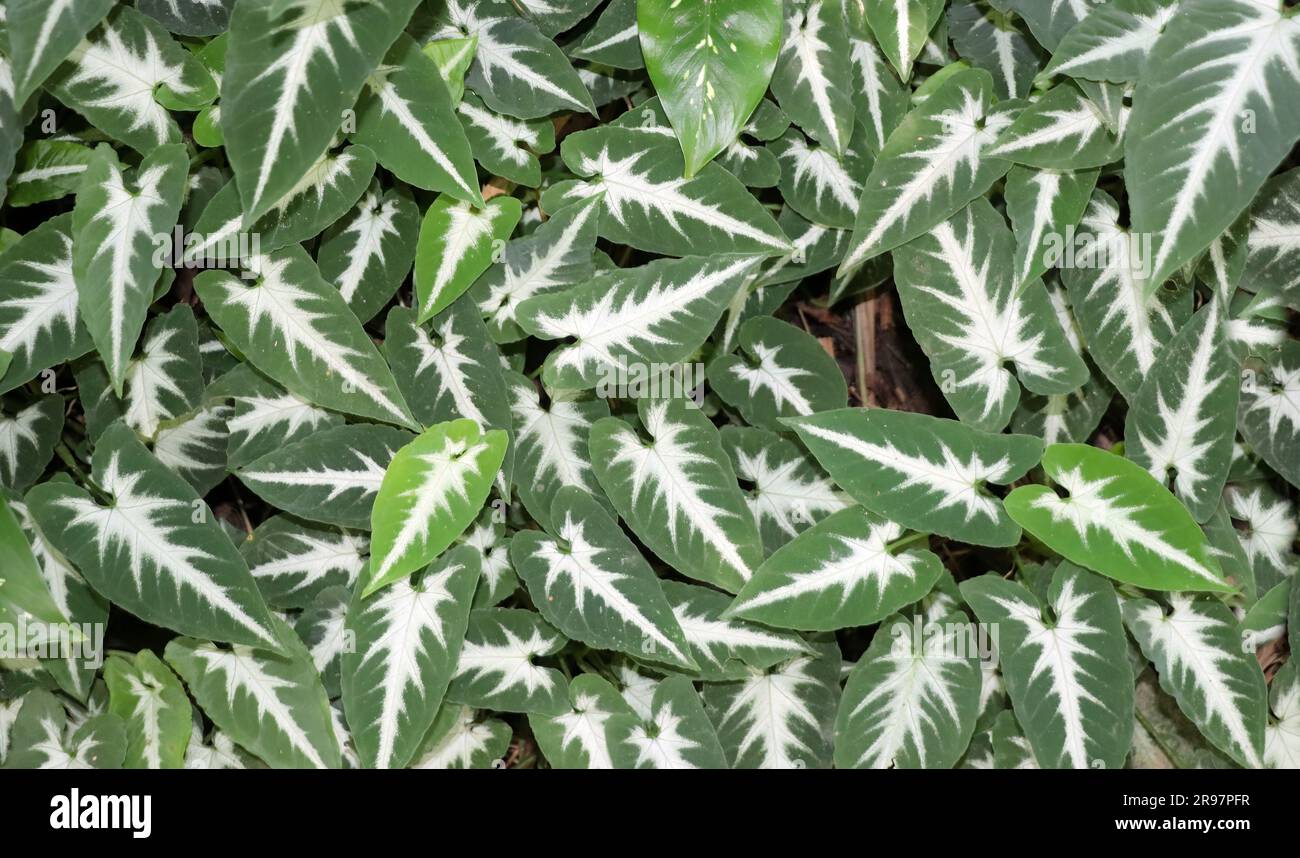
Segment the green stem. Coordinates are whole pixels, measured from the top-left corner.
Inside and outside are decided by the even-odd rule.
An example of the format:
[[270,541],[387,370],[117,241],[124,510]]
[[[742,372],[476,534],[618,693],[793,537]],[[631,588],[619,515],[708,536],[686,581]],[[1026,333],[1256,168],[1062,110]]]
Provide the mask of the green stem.
[[99,500],[105,503],[111,503],[111,497],[102,489],[86,474],[65,442],[61,441],[55,446],[55,452],[74,474],[80,483],[90,490]]
[[890,552],[894,552],[913,544],[929,539],[932,534],[926,533],[914,533],[889,543],[887,548]]

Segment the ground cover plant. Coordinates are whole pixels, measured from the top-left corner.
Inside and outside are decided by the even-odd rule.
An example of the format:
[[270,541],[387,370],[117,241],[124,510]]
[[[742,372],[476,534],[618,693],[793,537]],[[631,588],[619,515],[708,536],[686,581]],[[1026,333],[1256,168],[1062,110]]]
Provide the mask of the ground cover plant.
[[1300,14],[1279,0],[5,0],[0,27],[0,755],[4,767],[1024,768],[1300,767],[1300,587],[1293,587],[1300,459],[1300,166]]

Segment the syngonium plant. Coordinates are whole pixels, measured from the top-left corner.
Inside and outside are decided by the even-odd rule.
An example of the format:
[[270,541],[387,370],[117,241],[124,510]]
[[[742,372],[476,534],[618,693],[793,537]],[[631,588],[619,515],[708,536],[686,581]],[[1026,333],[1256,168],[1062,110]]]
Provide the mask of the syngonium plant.
[[[335,0],[6,0],[0,25],[0,494],[0,758],[7,767],[1088,767],[1300,764],[1300,592],[1294,585],[1300,455],[1300,168],[1300,14],[1278,0]],[[59,647],[30,647],[40,629],[66,632]]]

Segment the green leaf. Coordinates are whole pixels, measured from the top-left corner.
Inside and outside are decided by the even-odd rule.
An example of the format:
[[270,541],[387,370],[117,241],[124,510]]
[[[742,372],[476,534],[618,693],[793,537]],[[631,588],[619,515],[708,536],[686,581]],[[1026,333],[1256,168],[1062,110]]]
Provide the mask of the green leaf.
[[509,237],[521,217],[521,205],[518,199],[507,196],[495,196],[480,210],[442,195],[428,208],[421,223],[416,253],[414,282],[419,310],[418,322],[423,323],[454,302],[494,262],[494,256]]
[[599,197],[601,204],[600,234],[611,241],[650,252],[679,256],[697,254],[706,247],[711,254],[753,254],[773,255],[789,251],[790,243],[772,217],[741,183],[715,163],[706,165],[691,178],[683,178],[684,164],[679,146],[652,131],[607,126],[567,135],[561,147],[563,161],[582,181],[563,181],[549,188],[542,201],[543,209],[556,210],[570,202]]
[[471,611],[468,629],[453,680],[447,694],[447,700],[502,712],[521,712],[562,715],[568,708],[565,676],[556,669],[535,664],[533,659],[556,654],[567,641],[534,613],[524,610],[495,608]]
[[13,173],[9,179],[9,191],[6,201],[11,207],[25,206],[58,199],[77,191],[81,179],[89,165],[95,160],[94,150],[77,142],[39,139],[30,141],[18,152]]
[[588,283],[563,292],[530,298],[519,307],[516,320],[524,330],[542,339],[557,340],[572,337],[575,342],[562,344],[548,355],[542,378],[553,388],[582,390],[600,386],[603,396],[617,396],[625,388],[658,389],[683,384],[682,378],[659,377],[666,369],[690,356],[709,336],[726,306],[758,265],[760,257],[712,256],[655,260],[637,268],[618,269],[595,276]]
[[36,91],[63,60],[76,49],[83,39],[115,5],[111,0],[70,0],[52,3],[47,0],[12,0],[7,6],[8,49],[13,66],[14,100],[20,104]]
[[397,450],[411,441],[414,436],[403,430],[369,424],[355,424],[318,431],[242,465],[234,474],[246,485],[270,504],[303,518],[344,527],[369,529],[374,502],[388,466]]
[[208,392],[209,397],[226,399],[232,404],[233,412],[228,419],[229,436],[227,458],[231,470],[269,453],[283,449],[314,431],[327,429],[342,423],[343,417],[318,408],[299,396],[289,393],[245,364],[240,364],[213,383]]
[[1275,675],[1271,684],[1270,707],[1273,716],[1266,727],[1264,759],[1269,768],[1286,769],[1300,768],[1300,670],[1295,662],[1289,661]]
[[434,720],[458,659],[479,574],[479,561],[473,549],[463,546],[450,551],[424,571],[394,584],[383,592],[365,599],[358,592],[348,609],[347,628],[356,645],[343,655],[343,700],[360,756],[369,768],[402,768],[414,757]]
[[592,425],[609,414],[609,405],[602,399],[583,399],[560,392],[550,396],[544,405],[533,382],[516,373],[506,373],[515,438],[515,482],[520,499],[532,517],[549,530],[552,524],[550,516],[552,506],[559,491],[567,486],[579,489],[599,499],[604,497],[596,478],[588,450],[588,441]]
[[905,531],[901,526],[854,506],[829,516],[773,553],[736,597],[728,613],[777,627],[804,630],[829,630],[874,624],[928,594],[943,572],[939,558],[925,550],[902,551],[902,546],[894,547]]
[[1020,383],[1037,394],[1068,394],[1088,379],[1088,369],[1066,339],[1044,289],[1037,280],[1018,285],[1012,265],[1013,239],[1002,218],[986,200],[978,199],[960,213],[894,252],[895,274],[907,322],[931,360],[931,372],[959,419],[985,431],[999,431],[1007,425],[1020,396]]
[[455,108],[436,64],[422,52],[414,40],[403,34],[366,81],[366,88],[357,108],[356,131],[350,135],[353,140],[374,150],[379,161],[403,181],[428,190],[441,191],[473,205],[482,205],[482,200],[468,140],[455,116]]
[[501,258],[476,280],[470,292],[486,319],[492,339],[499,343],[509,343],[525,338],[527,334],[518,325],[518,311],[523,302],[533,297],[580,285],[590,280],[595,270],[593,263],[599,216],[598,202],[594,200],[565,207],[556,212],[529,235],[507,242]]
[[251,226],[307,174],[351,116],[356,100],[371,73],[377,68],[418,4],[418,0],[396,0],[383,4],[340,5],[333,0],[248,0],[237,5],[232,16],[222,91],[221,126],[242,203],[245,226]]
[[350,590],[367,564],[369,540],[365,535],[297,520],[288,516],[276,515],[262,522],[240,546],[240,552],[261,592],[271,605],[280,608],[303,608],[313,603],[325,588],[341,586]]
[[0,580],[0,606],[10,605],[46,623],[68,623],[67,612],[56,603],[38,565],[33,550],[6,498],[0,494],[0,569],[5,570]]
[[83,324],[79,324],[78,294],[75,280],[71,215],[63,215],[49,219],[26,234],[0,258],[0,277],[6,285],[6,295],[0,299],[0,349],[11,357],[8,367],[0,376],[0,392],[5,392],[25,383],[46,368],[55,366],[87,352],[93,346]]
[[1180,707],[1207,739],[1244,766],[1261,768],[1268,697],[1263,675],[1253,652],[1244,651],[1234,615],[1223,603],[1212,597],[1174,594],[1169,597],[1169,609],[1148,599],[1131,600],[1122,606],[1126,625],[1158,672],[1162,688],[1177,699]]
[[[864,32],[858,32],[850,22],[849,42],[853,71],[853,84],[851,89],[857,120],[866,133],[867,146],[873,155],[877,155],[910,108],[910,92],[902,86],[872,39]],[[846,5],[845,14],[852,16],[851,7]]]
[[1042,446],[1038,440],[1024,435],[993,435],[953,421],[910,412],[852,408],[786,420],[836,482],[866,508],[916,531],[934,533],[978,545],[1009,546],[1019,541],[1020,529],[1003,508],[1001,500],[986,489],[986,482],[1007,485],[1024,475],[1040,458]]
[[636,404],[644,434],[617,417],[600,419],[591,429],[590,450],[598,479],[620,515],[648,548],[684,575],[736,593],[750,578],[762,559],[762,546],[754,517],[746,505],[721,444],[717,429],[697,407],[683,399],[659,400],[640,399]]
[[191,732],[191,708],[189,699],[180,681],[166,664],[149,650],[142,650],[132,658],[114,654],[104,663],[104,679],[109,691],[109,711],[121,718],[125,725],[126,745],[125,768],[174,769],[182,768]]
[[742,680],[730,683],[706,684],[703,699],[717,730],[719,740],[733,769],[830,769],[835,716],[840,697],[839,681],[841,658],[838,646],[833,641],[816,645],[816,655],[801,656],[766,671],[755,670]]
[[1148,56],[1178,8],[1180,0],[1110,0],[1089,14],[1065,33],[1043,73],[1117,83],[1143,81]]
[[417,229],[419,211],[409,193],[397,188],[384,191],[376,182],[365,194],[350,213],[330,227],[322,239],[317,259],[322,279],[336,287],[352,311],[363,324],[371,320],[395,294],[410,271],[415,255],[416,242],[410,239]]
[[986,155],[1001,132],[1011,125],[1018,106],[1015,102],[995,107],[990,74],[981,70],[963,70],[951,76],[892,132],[865,183],[849,248],[839,270],[843,275],[870,259],[922,235],[989,189],[1011,167],[1010,162]]
[[1024,165],[1057,170],[1078,170],[1099,167],[1119,160],[1122,156],[1120,137],[1110,131],[1100,110],[1075,87],[1067,83],[1060,83],[1023,111],[987,152],[988,156],[1006,159]]
[[1098,178],[1098,170],[1060,171],[1034,169],[1017,165],[1008,173],[1004,190],[1007,212],[1016,240],[1015,263],[1015,279],[1018,286],[1045,274],[1055,264],[1049,253],[1052,243],[1070,227],[1077,225],[1082,218]]
[[637,0],[611,0],[596,21],[575,46],[567,47],[570,56],[591,61],[615,68],[632,70],[644,68],[644,61],[639,36],[637,17]]
[[1042,464],[1046,474],[1068,494],[1064,496],[1044,485],[1027,485],[1013,490],[1006,500],[1006,509],[1019,524],[1062,556],[1117,580],[1149,589],[1232,592],[1200,527],[1179,501],[1139,465],[1105,450],[1077,444],[1054,444],[1044,453]]
[[303,248],[294,246],[246,261],[255,277],[251,282],[225,272],[205,271],[195,279],[195,287],[210,315],[253,365],[295,393],[317,405],[412,428],[417,427],[388,366],[338,291],[322,279],[315,264]]
[[165,658],[182,677],[204,713],[224,732],[273,768],[339,768],[341,752],[332,726],[329,703],[310,655],[289,628],[277,620],[277,628],[286,647],[285,655],[240,645],[227,649],[209,642],[177,637],[166,646]]
[[569,685],[570,712],[558,715],[529,713],[529,725],[546,760],[556,769],[610,769],[614,767],[605,726],[614,715],[633,715],[632,709],[606,679],[595,674],[584,673],[573,678]]
[[412,767],[423,769],[484,769],[500,767],[511,742],[512,730],[506,722],[495,719],[484,719],[470,707],[452,704],[442,707],[420,754]]
[[1300,169],[1293,169],[1271,178],[1264,186],[1251,205],[1246,268],[1239,281],[1244,287],[1264,294],[1277,296],[1292,306],[1300,305],[1300,275],[1297,268],[1300,263],[1300,250],[1293,236],[1300,228]]
[[1191,316],[1191,289],[1162,287],[1153,294],[1147,289],[1152,260],[1150,238],[1121,224],[1119,207],[1105,191],[1097,189],[1079,227],[1079,237],[1069,245],[1058,239],[1050,251],[1068,289],[1070,302],[1091,356],[1106,376],[1127,400],[1134,397],[1154,366],[1162,348]]
[[598,649],[620,651],[642,659],[691,670],[697,667],[688,652],[687,644],[655,575],[634,544],[621,532],[615,519],[583,489],[566,486],[556,492],[550,516],[552,536],[536,531],[521,531],[511,542],[511,559],[543,616],[567,637]]
[[1256,0],[1194,0],[1181,4],[1153,49],[1134,97],[1125,155],[1134,230],[1153,235],[1155,246],[1149,288],[1154,289],[1183,264],[1197,255],[1232,224],[1300,137],[1300,114],[1274,108],[1300,94],[1300,21],[1279,3]]
[[1161,483],[1169,486],[1198,522],[1205,522],[1218,506],[1229,469],[1236,426],[1239,366],[1228,347],[1226,331],[1227,323],[1216,301],[1200,309],[1167,346],[1133,402],[1125,422],[1126,455],[1150,472]]
[[474,521],[488,494],[506,452],[507,434],[498,428],[484,433],[474,420],[460,419],[435,425],[397,452],[389,465],[376,498],[372,518],[371,568],[361,595],[368,596],[424,566],[441,553]]
[[954,0],[945,18],[953,46],[958,56],[972,65],[993,74],[998,98],[1028,97],[1032,81],[1040,66],[1038,45],[1024,32],[1024,26],[1015,18],[980,0]]
[[[393,307],[386,320],[384,348],[399,384],[417,419],[426,426],[459,418],[472,419],[482,430],[499,429],[511,435],[511,414],[506,386],[502,376],[501,358],[473,301],[465,294],[432,320],[432,332],[416,323],[415,313],[405,308]],[[507,448],[501,486],[508,486],[513,470],[513,447],[511,443]]]
[[193,311],[187,305],[178,305],[170,311],[151,320],[145,330],[139,355],[132,360],[125,370],[124,401],[124,421],[146,441],[157,439],[163,425],[185,416],[198,406],[204,387],[202,380],[197,328]]
[[848,498],[836,489],[812,457],[794,442],[762,429],[730,425],[722,427],[721,438],[746,497],[746,501],[758,525],[767,554],[775,551],[799,533],[827,516],[850,505]]
[[792,632],[777,630],[725,615],[733,597],[712,588],[664,580],[661,585],[690,649],[691,656],[699,667],[699,677],[707,681],[728,681],[746,678],[754,669],[765,670],[799,656],[815,654],[815,650]]
[[73,214],[73,264],[80,314],[106,366],[115,392],[121,397],[128,363],[141,330],[164,264],[155,237],[169,235],[179,215],[188,164],[185,148],[178,144],[156,147],[130,175],[117,164],[111,151],[102,149],[97,161],[86,171]]
[[561,50],[531,22],[516,15],[513,6],[500,0],[448,0],[442,16],[447,23],[433,35],[438,39],[477,37],[477,50],[467,78],[467,85],[494,110],[523,119],[533,119],[561,111],[583,111],[595,115],[595,106],[586,87]]
[[68,770],[117,769],[122,767],[126,746],[123,722],[115,715],[107,712],[91,716],[78,725],[70,723],[63,706],[54,695],[43,689],[32,689],[23,697],[9,736],[9,748],[5,760],[5,769],[55,769]]
[[969,745],[979,711],[981,679],[979,657],[972,643],[975,631],[963,613],[955,612],[923,624],[920,616],[911,621],[898,614],[884,621],[875,632],[870,647],[850,671],[835,721],[835,763],[837,768],[952,768]]
[[991,573],[959,584],[961,592],[982,624],[996,624],[998,660],[1013,707],[1037,762],[1045,768],[1122,768],[1130,748],[1134,721],[1133,674],[1129,664],[1120,607],[1112,586],[1105,580],[1064,562],[1057,568],[1043,602],[1023,586]]
[[1267,588],[1273,583],[1293,576],[1298,560],[1292,549],[1300,526],[1294,503],[1267,484],[1258,484],[1251,486],[1228,485],[1224,498],[1231,518],[1244,524],[1241,529],[1234,529],[1251,567],[1254,577],[1260,588]]
[[465,133],[475,157],[487,172],[529,187],[538,187],[541,183],[541,168],[539,156],[555,150],[555,127],[551,120],[545,118],[531,121],[519,120],[493,112],[474,93],[468,93],[455,109],[465,127]]
[[910,78],[912,63],[920,54],[930,32],[939,20],[944,8],[943,0],[867,0],[865,18],[881,50],[904,81]]
[[280,644],[272,629],[270,613],[246,565],[208,508],[185,480],[162,465],[124,424],[116,423],[103,433],[95,447],[93,480],[107,494],[107,504],[69,483],[52,481],[32,489],[27,499],[33,517],[57,550],[71,560],[98,592],[145,620],[183,634],[201,635],[211,639],[279,648]]
[[1281,348],[1263,361],[1262,371],[1247,375],[1241,391],[1239,421],[1241,435],[1264,461],[1292,485],[1300,487],[1300,342],[1288,340]]
[[39,478],[50,461],[55,447],[60,441],[64,424],[64,413],[66,406],[62,395],[53,394],[43,396],[12,412],[0,405],[0,486],[12,489],[24,489]]
[[660,681],[655,688],[648,712],[643,715],[616,714],[611,717],[606,726],[612,760],[616,769],[728,769],[727,759],[714,728],[690,680],[681,676],[673,676]]
[[[46,86],[61,102],[83,115],[93,125],[146,156],[162,145],[182,143],[182,133],[168,109],[196,110],[214,99],[217,87],[199,59],[176,43],[159,23],[127,6],[117,5],[88,36],[73,48],[64,63],[53,72]],[[53,24],[49,45],[70,35],[75,24],[104,13],[98,9],[84,8],[72,13],[77,22],[65,27],[60,16],[46,16],[41,25]],[[41,66],[40,37],[37,33],[33,61]],[[170,224],[156,232],[164,234],[170,231]]]
[[647,71],[681,145],[688,179],[736,140],[766,90],[775,68],[781,42],[782,6],[780,0],[721,0],[703,6],[660,0],[637,3],[637,28]]
[[873,166],[873,156],[868,148],[864,126],[857,124],[852,129],[853,135],[838,157],[828,147],[809,145],[803,134],[793,128],[769,147],[780,168],[779,182],[782,194],[788,206],[812,222],[840,229],[853,229],[863,185]]

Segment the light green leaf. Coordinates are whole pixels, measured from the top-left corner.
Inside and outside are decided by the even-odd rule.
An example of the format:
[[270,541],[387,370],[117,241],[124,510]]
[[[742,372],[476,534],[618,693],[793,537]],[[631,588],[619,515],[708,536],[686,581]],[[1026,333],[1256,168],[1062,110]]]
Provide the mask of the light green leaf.
[[1122,156],[1120,136],[1111,132],[1100,109],[1071,84],[1061,82],[1024,110],[987,151],[986,155],[1044,169],[1077,170],[1100,167],[1119,160]]
[[1085,17],[1065,34],[1042,75],[1063,74],[1078,78],[1116,83],[1135,82],[1142,80],[1151,51],[1178,8],[1180,0],[1110,0]]
[[509,237],[521,217],[521,205],[518,199],[507,196],[495,196],[480,210],[442,195],[428,209],[421,224],[416,253],[414,283],[419,309],[418,321],[423,323],[454,302],[494,262],[494,256]]
[[938,21],[943,11],[944,0],[867,0],[865,18],[880,48],[903,80],[910,79],[912,63],[920,54],[930,32]]
[[1008,173],[1004,190],[1007,212],[1016,240],[1015,263],[1015,279],[1018,287],[1044,274],[1055,264],[1049,253],[1053,241],[1070,227],[1077,225],[1083,216],[1098,178],[1098,170],[1060,171],[1034,169],[1017,165]]
[[166,664],[149,650],[142,650],[132,658],[114,654],[104,663],[104,680],[109,690],[109,711],[121,718],[125,726],[126,742],[125,768],[174,769],[182,768],[192,728],[190,702],[180,681]]
[[799,656],[815,654],[815,650],[792,632],[776,630],[754,623],[724,615],[732,600],[729,595],[707,587],[665,580],[662,587],[688,643],[693,660],[699,665],[699,676],[706,681],[726,681],[742,679],[750,675],[751,669],[764,670]]
[[71,724],[64,707],[54,695],[43,689],[34,689],[24,694],[9,736],[9,747],[5,759],[5,769],[51,769],[70,770],[117,769],[122,767],[126,746],[126,738],[123,723],[115,714],[104,713],[91,716],[79,724]]
[[336,287],[352,311],[363,324],[371,320],[394,295],[410,271],[416,250],[416,243],[412,238],[416,232],[419,217],[418,208],[408,193],[398,188],[385,191],[377,184],[373,184],[349,214],[331,226],[322,239],[317,259],[322,279]]
[[1078,444],[1054,444],[1044,453],[1042,464],[1048,476],[1068,494],[1063,495],[1045,485],[1027,485],[1013,490],[1004,503],[1012,518],[1063,557],[1117,580],[1156,590],[1184,590],[1232,592],[1200,527],[1179,501],[1142,467],[1109,451]]
[[741,130],[764,95],[776,65],[782,30],[782,5],[780,0],[720,0],[703,5],[662,0],[643,0],[637,3],[637,26],[646,68],[683,150],[686,177],[694,176],[703,166],[738,139]]
[[367,596],[423,567],[449,546],[475,519],[487,496],[507,449],[507,434],[498,428],[484,433],[476,422],[467,418],[435,425],[397,452],[389,465],[375,501],[373,513],[371,565],[362,594]]
[[6,498],[0,494],[0,569],[5,570],[0,580],[0,607],[10,606],[48,623],[68,623],[65,609],[56,603],[30,544]]
[[110,0],[13,0],[7,6],[8,47],[12,62],[15,101],[21,103],[26,101],[65,58],[74,51],[85,37],[116,4]]

